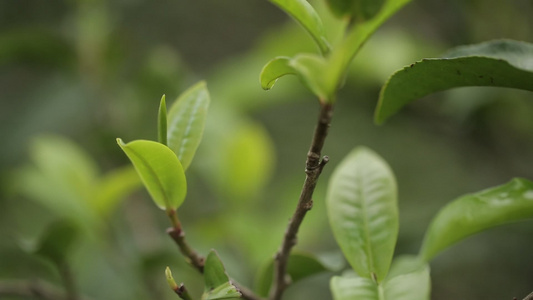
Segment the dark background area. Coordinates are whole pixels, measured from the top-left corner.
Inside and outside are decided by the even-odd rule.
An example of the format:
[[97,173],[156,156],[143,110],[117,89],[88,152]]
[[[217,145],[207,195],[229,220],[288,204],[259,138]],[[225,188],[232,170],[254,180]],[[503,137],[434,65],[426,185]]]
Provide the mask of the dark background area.
[[[44,134],[60,135],[76,144],[94,160],[102,175],[129,163],[115,142],[116,136],[128,141],[135,139],[156,139],[156,119],[160,95],[166,94],[168,104],[194,82],[206,79],[212,100],[205,135],[195,159],[187,173],[189,192],[180,214],[190,242],[203,253],[217,248],[231,275],[249,287],[260,266],[270,259],[279,245],[286,223],[294,208],[303,181],[305,156],[317,115],[317,101],[293,78],[282,78],[272,91],[264,92],[257,81],[262,65],[275,56],[316,51],[309,36],[282,12],[265,0],[79,1],[0,1],[0,169],[0,280],[40,278],[61,286],[59,274],[48,262],[25,251],[54,219],[65,218],[86,222],[73,211],[55,211],[18,173],[32,164],[33,141]],[[429,96],[410,105],[384,125],[376,126],[372,119],[380,88],[393,71],[425,57],[438,57],[451,47],[505,37],[533,43],[533,2],[528,0],[501,1],[463,0],[419,0],[405,7],[372,37],[352,65],[344,88],[340,92],[332,126],[324,151],[331,159],[316,190],[315,206],[304,222],[297,250],[335,258],[339,253],[326,220],[324,197],[331,171],[355,145],[369,146],[387,160],[396,174],[399,188],[400,230],[397,254],[416,254],[427,226],[440,207],[459,196],[504,183],[514,177],[533,178],[533,94],[509,89],[467,88]],[[184,281],[195,294],[201,292],[201,277],[185,264],[164,230],[169,224],[163,212],[155,208],[144,189],[139,188],[115,207],[94,232],[90,225],[69,257],[80,291],[95,299],[173,299],[162,274],[166,265],[172,266],[177,281]],[[471,237],[439,255],[431,266],[433,299],[510,299],[524,296],[533,291],[533,221],[503,226]],[[330,299],[328,273],[298,283],[288,290],[285,299]],[[327,14],[321,1],[312,1],[321,14]]]

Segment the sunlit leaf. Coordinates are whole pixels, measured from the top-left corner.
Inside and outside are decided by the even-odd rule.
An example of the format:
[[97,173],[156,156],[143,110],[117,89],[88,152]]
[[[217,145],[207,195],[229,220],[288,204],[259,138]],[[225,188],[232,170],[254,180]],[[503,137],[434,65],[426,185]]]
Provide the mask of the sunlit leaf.
[[508,40],[498,40],[470,46],[460,47],[447,54],[447,58],[435,59],[425,59],[406,67],[392,75],[381,91],[379,102],[374,118],[377,123],[382,123],[388,118],[398,112],[402,107],[411,102],[432,93],[458,87],[477,86],[504,87],[533,91],[533,44]]
[[190,164],[202,139],[208,107],[210,102],[210,97],[205,82],[202,81],[193,86],[183,93],[178,98],[171,107],[168,113],[168,147],[173,150],[182,164],[184,170],[186,170]]
[[345,276],[336,276],[332,278],[330,284],[330,288],[332,292],[334,300],[353,300],[357,299],[372,300],[385,300],[379,297],[380,292],[379,290],[380,288],[375,282],[368,278],[360,277],[353,275],[349,276],[343,275]]
[[331,54],[331,56],[328,62],[328,69],[325,77],[328,82],[324,85],[339,87],[350,63],[355,55],[361,48],[366,41],[380,26],[397,12],[401,8],[412,0],[386,0],[377,14],[370,19],[356,24],[354,26],[348,33],[346,37],[343,41]]
[[[300,253],[291,253],[287,267],[287,273],[290,277],[292,283],[294,283],[309,276],[322,272],[329,271],[326,267],[312,255]],[[274,272],[274,262],[272,259],[267,265],[262,268],[256,280],[255,289],[257,294],[263,297],[267,297],[272,283]]]
[[340,164],[336,169],[330,180],[327,198],[328,217],[336,240],[351,266],[360,276],[381,282],[387,274],[392,258],[398,233],[398,217],[396,181],[392,172],[384,160],[371,150],[361,147],[353,150]]
[[516,178],[505,184],[476,193],[463,196],[450,203],[441,210],[432,222],[426,234],[420,255],[424,260],[429,261],[443,250],[457,242],[475,233],[500,225],[524,219],[533,218],[533,182],[525,179]]
[[269,1],[281,8],[283,10],[299,23],[312,37],[324,55],[329,52],[329,45],[325,36],[322,20],[311,5],[305,0],[271,0]]
[[162,209],[176,209],[183,203],[186,193],[186,180],[184,172],[180,162],[174,153],[166,146],[160,143],[146,140],[138,140],[125,144],[121,139],[117,139],[118,144],[130,159],[146,188],[157,206]]
[[158,117],[158,141],[163,144],[167,146],[167,112],[165,95],[163,95],[161,99],[159,108]]
[[62,263],[66,258],[80,233],[79,229],[72,221],[62,220],[53,223],[47,228],[37,247],[36,254],[46,257],[55,263]]
[[205,292],[201,299],[205,300],[228,299],[239,299],[241,296],[240,292],[232,285],[226,272],[223,264],[215,251],[211,250],[205,261],[204,274],[205,288]]
[[279,78],[285,75],[291,74],[296,75],[296,71],[290,66],[290,62],[291,58],[289,57],[276,57],[267,63],[263,68],[260,74],[260,79],[261,87],[266,90],[271,89]]

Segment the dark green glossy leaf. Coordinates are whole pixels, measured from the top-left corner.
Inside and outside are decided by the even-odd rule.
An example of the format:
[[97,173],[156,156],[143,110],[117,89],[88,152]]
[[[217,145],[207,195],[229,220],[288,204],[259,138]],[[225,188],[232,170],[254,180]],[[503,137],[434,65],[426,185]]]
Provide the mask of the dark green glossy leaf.
[[68,254],[80,233],[78,228],[72,221],[62,220],[51,224],[47,229],[40,241],[36,251],[36,254],[46,257],[55,263],[60,264],[65,260]]
[[186,170],[190,164],[202,139],[208,107],[210,102],[210,97],[205,82],[202,81],[185,91],[174,103],[171,107],[168,114],[168,130],[167,134],[168,140],[168,147],[174,151],[182,164],[184,170]]
[[166,146],[160,143],[146,140],[137,140],[126,144],[120,139],[116,139],[119,145],[129,158],[156,205],[162,209],[176,209],[183,203],[186,193],[186,180],[184,172],[180,162],[174,153]]
[[241,295],[235,287],[230,283],[229,278],[226,272],[223,264],[215,251],[211,250],[205,261],[204,274],[205,288],[205,292],[201,299],[205,300],[228,299],[239,299]]
[[[300,253],[291,253],[288,263],[287,272],[291,279],[291,283],[294,283],[309,276],[322,272],[329,271],[326,267],[312,255]],[[267,265],[262,268],[256,280],[255,289],[257,294],[263,297],[267,297],[273,280],[274,264],[272,259]]]
[[167,110],[166,106],[165,95],[163,95],[161,99],[159,108],[158,117],[158,141],[163,144],[167,146]]
[[329,49],[329,44],[326,39],[322,22],[319,16],[311,5],[305,0],[269,0],[274,4],[283,10],[299,23],[311,36],[319,47],[321,52],[324,54],[328,53]]
[[446,248],[463,239],[473,234],[499,225],[524,219],[533,218],[533,182],[525,179],[516,178],[506,184],[492,188],[473,194],[469,194],[459,198],[450,203],[441,210],[432,222],[426,234],[420,255],[427,262]]
[[335,87],[335,89],[341,85],[344,76],[349,65],[353,58],[367,40],[380,26],[397,12],[401,8],[412,0],[386,0],[377,14],[371,18],[363,22],[357,23],[348,33],[346,37],[343,41],[331,54],[331,56],[328,62],[328,69],[326,74],[324,74],[326,82],[324,85],[330,87]]
[[381,91],[378,106],[374,117],[377,123],[382,123],[388,118],[398,112],[402,107],[411,102],[432,93],[458,87],[477,86],[504,87],[533,91],[533,44],[508,40],[499,40],[458,48],[448,54],[447,58],[437,59],[425,59],[408,66],[392,75]]
[[384,160],[371,150],[361,147],[353,150],[341,163],[336,169],[330,180],[327,198],[328,217],[336,240],[348,261],[353,268],[360,276],[373,279],[380,282],[384,279],[390,266],[398,233],[398,217],[396,181],[392,172]]

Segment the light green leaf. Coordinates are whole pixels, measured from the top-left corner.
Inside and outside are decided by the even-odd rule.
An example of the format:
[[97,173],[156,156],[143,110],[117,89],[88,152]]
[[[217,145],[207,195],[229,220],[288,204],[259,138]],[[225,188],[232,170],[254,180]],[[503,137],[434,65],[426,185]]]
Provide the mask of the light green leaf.
[[53,223],[48,227],[42,237],[35,253],[49,259],[55,263],[60,264],[65,261],[72,247],[80,234],[80,230],[73,222],[66,220],[61,220]]
[[426,234],[420,255],[425,261],[429,261],[444,249],[465,238],[478,232],[500,225],[524,219],[533,218],[533,182],[525,179],[517,178],[505,184],[476,193],[463,196],[450,203],[441,210],[432,222]]
[[355,275],[349,276],[344,275],[343,277],[338,276],[332,277],[330,284],[330,288],[332,292],[334,300],[353,300],[357,299],[366,300],[384,300],[380,295],[380,288],[375,282],[370,279],[361,277],[353,276]]
[[134,167],[128,166],[110,172],[103,177],[95,189],[95,199],[90,202],[93,208],[101,214],[108,215],[115,209],[121,200],[141,186],[141,182]]
[[449,53],[446,58],[438,59],[425,59],[410,65],[392,75],[381,91],[378,105],[375,115],[375,123],[382,123],[388,118],[398,112],[402,107],[411,102],[432,93],[458,87],[477,86],[506,87],[533,91],[533,44],[508,40],[497,40],[476,45],[460,47]]
[[291,57],[276,57],[267,63],[263,68],[260,74],[260,79],[261,87],[265,90],[270,90],[274,85],[279,78],[285,75],[292,74],[297,75],[296,71],[290,65]]
[[146,140],[137,140],[126,144],[120,139],[116,139],[119,145],[129,158],[156,205],[162,209],[176,209],[183,203],[186,193],[186,180],[184,172],[180,162],[174,153],[166,146],[160,143]]
[[211,250],[205,261],[204,274],[205,288],[205,292],[201,299],[205,300],[228,299],[239,299],[241,296],[240,292],[230,283],[229,278],[221,261],[216,252],[217,251]]
[[316,43],[323,54],[328,54],[330,46],[326,38],[322,22],[319,16],[311,5],[305,0],[269,0],[274,4],[283,10],[295,20],[309,33]]
[[328,217],[336,240],[351,266],[360,276],[381,282],[387,274],[391,262],[398,233],[398,217],[396,181],[392,172],[386,162],[370,149],[360,147],[353,150],[341,163],[336,169],[330,180],[327,198]]
[[385,281],[381,284],[377,284],[370,279],[357,276],[353,274],[345,274],[341,277],[337,276],[332,278],[331,283],[331,288],[334,300],[352,300],[356,299],[367,300],[430,300],[430,279],[429,266],[425,263],[420,262],[416,257],[407,256],[396,259],[391,268],[391,272]]
[[180,96],[171,107],[168,114],[168,146],[175,153],[182,164],[184,170],[186,170],[190,164],[202,139],[208,107],[210,102],[210,97],[205,82],[202,81],[193,86],[183,93]]
[[166,106],[165,95],[163,95],[161,99],[159,108],[158,117],[158,141],[163,144],[167,146],[167,110]]
[[339,87],[341,84],[344,76],[349,65],[353,58],[367,40],[380,26],[397,12],[401,8],[412,0],[386,0],[377,14],[370,19],[360,23],[356,23],[352,29],[348,33],[346,37],[343,41],[331,54],[328,65],[328,69],[325,78],[329,81],[324,85],[329,86]]
[[384,284],[384,295],[386,300],[430,300],[431,284],[429,267],[427,263],[421,262],[417,257],[411,256],[402,256],[394,260],[389,275]]
[[260,81],[263,89],[267,90],[272,88],[277,80],[284,75],[292,74],[298,76],[303,85],[305,86],[323,102],[326,101],[331,102],[336,88],[336,86],[327,86],[324,74],[326,70],[326,60],[318,55],[310,54],[298,54],[294,58],[284,57],[277,57],[270,61],[264,66],[260,75]]
[[[287,272],[291,279],[291,283],[294,283],[309,276],[322,272],[329,271],[317,258],[310,254],[298,253],[291,253],[288,263]],[[270,259],[269,263],[262,268],[256,280],[255,288],[256,292],[259,296],[266,297],[268,296],[272,283],[274,271],[274,261]]]

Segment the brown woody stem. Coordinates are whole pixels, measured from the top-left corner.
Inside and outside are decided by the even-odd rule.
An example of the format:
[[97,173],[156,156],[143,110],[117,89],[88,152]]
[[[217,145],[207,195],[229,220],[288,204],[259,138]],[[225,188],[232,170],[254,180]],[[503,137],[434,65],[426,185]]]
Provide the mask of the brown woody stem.
[[321,153],[330,125],[333,113],[333,105],[329,103],[325,103],[321,102],[321,109],[311,145],[307,156],[305,173],[306,177],[295,212],[290,220],[284,236],[282,244],[275,257],[275,267],[274,280],[270,295],[270,300],[280,300],[285,289],[290,283],[286,276],[287,266],[290,253],[292,248],[297,242],[297,234],[300,226],[306,214],[313,206],[312,196],[319,177],[324,167],[330,159],[325,155],[321,160]]

